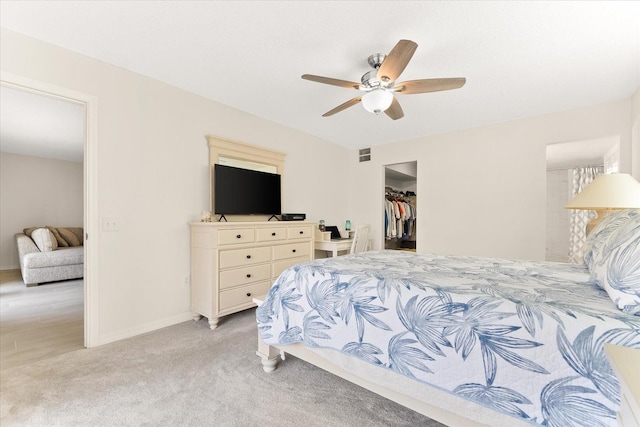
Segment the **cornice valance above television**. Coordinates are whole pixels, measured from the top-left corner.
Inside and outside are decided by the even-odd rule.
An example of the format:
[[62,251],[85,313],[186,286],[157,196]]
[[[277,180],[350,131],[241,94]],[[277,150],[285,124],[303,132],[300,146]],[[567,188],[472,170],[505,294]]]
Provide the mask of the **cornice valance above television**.
[[[286,154],[281,152],[276,151],[253,145],[230,140],[211,135],[206,135],[209,148],[209,162],[210,204],[209,209],[212,213],[216,211],[214,204],[214,165],[219,164],[224,164],[232,166],[241,167],[244,162],[252,163],[254,165],[244,166],[246,169],[274,171],[282,178],[284,170],[284,161]],[[269,167],[261,169],[260,165],[268,165]],[[256,220],[253,217],[249,220]]]

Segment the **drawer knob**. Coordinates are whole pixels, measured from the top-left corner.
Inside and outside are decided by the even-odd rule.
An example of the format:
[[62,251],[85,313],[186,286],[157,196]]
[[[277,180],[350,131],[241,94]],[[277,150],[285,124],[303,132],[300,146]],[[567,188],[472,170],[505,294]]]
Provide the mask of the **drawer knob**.
[[251,277],[251,274],[247,274],[246,277],[249,278]]
[[291,251],[295,253],[296,251],[296,249],[294,249]]
[[274,232],[270,235],[275,236],[276,236],[276,233]]
[[304,234],[304,231],[300,231],[299,234]]
[[249,259],[251,258],[251,255],[247,255],[246,258]]
[[248,293],[246,294],[248,298],[249,297],[251,296],[251,293]]
[[241,235],[239,234],[235,236],[237,237],[236,238],[240,239],[241,237]]

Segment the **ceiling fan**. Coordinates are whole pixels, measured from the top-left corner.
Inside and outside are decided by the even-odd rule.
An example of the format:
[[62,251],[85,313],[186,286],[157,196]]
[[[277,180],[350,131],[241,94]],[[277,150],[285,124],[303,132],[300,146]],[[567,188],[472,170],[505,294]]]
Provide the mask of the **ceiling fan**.
[[394,83],[410,61],[417,47],[415,42],[408,40],[400,40],[388,55],[379,53],[369,56],[368,61],[373,70],[366,73],[361,77],[361,83],[352,82],[343,80],[307,74],[301,75],[302,79],[358,90],[365,93],[347,101],[324,114],[324,118],[335,114],[361,102],[366,110],[378,114],[384,111],[391,119],[396,120],[403,117],[404,113],[399,103],[393,94],[416,94],[456,89],[462,87],[466,83],[466,78],[444,78],[413,80]]

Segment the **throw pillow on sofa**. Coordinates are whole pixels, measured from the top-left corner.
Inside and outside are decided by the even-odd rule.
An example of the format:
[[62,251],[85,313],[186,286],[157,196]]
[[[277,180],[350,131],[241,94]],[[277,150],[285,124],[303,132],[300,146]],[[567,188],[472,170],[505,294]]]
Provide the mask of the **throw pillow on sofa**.
[[81,247],[84,243],[84,231],[83,227],[65,227],[70,231],[78,238]]
[[52,233],[55,237],[57,241],[58,245],[58,247],[66,247],[70,246],[67,242],[60,234],[57,228],[50,226],[46,226]]
[[32,232],[37,229],[42,228],[44,227],[39,226],[37,227],[31,227],[23,229],[23,233],[29,237],[33,236],[32,235]]
[[82,244],[78,237],[69,229],[65,228],[58,228],[57,230],[61,237],[65,240],[68,245],[73,247],[78,246],[82,246]]
[[47,252],[55,250],[58,248],[57,240],[51,231],[47,228],[39,228],[32,231],[31,236],[32,239],[41,252]]

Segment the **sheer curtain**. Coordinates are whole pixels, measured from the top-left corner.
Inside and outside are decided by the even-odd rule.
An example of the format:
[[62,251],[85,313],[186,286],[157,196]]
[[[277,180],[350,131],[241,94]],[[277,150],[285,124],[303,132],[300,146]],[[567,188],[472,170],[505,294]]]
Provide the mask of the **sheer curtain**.
[[[582,247],[586,237],[586,226],[588,222],[596,216],[595,211],[587,210],[569,210],[570,233],[569,256],[569,262],[579,264],[583,263],[583,256]],[[572,169],[572,198],[578,194],[599,175],[603,174],[604,169],[603,166],[589,166]]]

